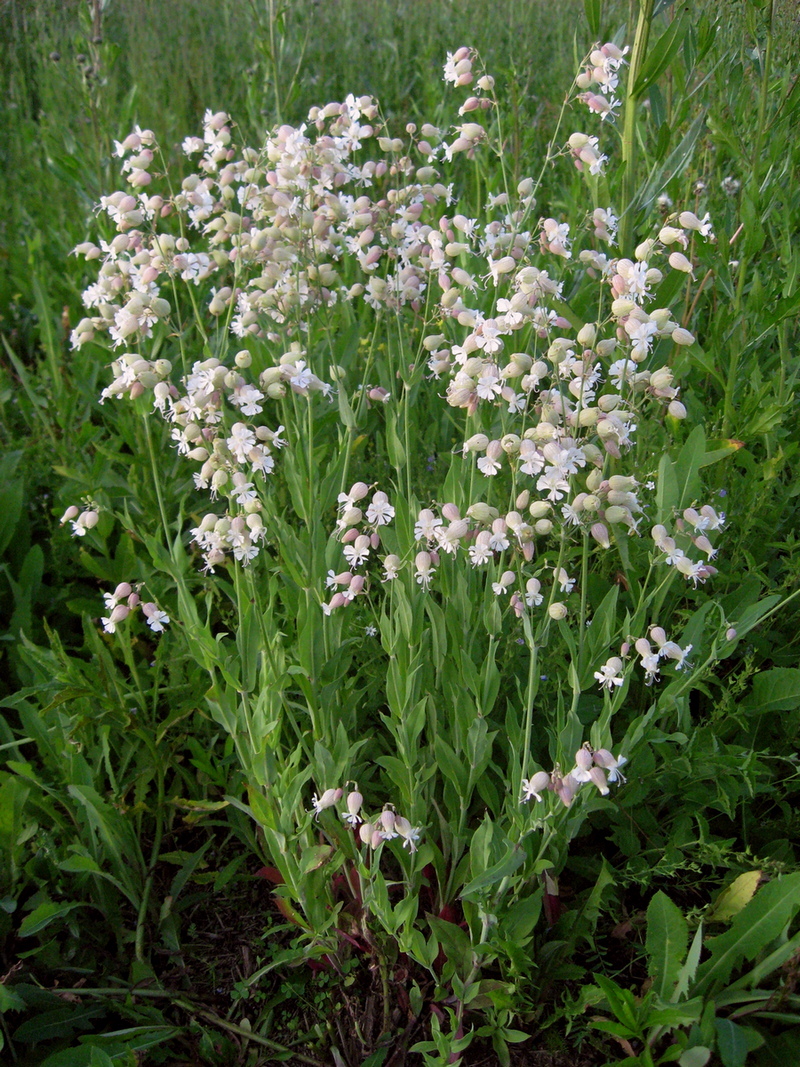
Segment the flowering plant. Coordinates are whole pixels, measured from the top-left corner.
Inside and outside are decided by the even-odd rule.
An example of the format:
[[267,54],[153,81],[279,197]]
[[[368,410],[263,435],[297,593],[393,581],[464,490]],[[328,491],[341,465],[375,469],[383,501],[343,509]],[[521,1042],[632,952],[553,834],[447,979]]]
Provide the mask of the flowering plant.
[[[671,304],[693,275],[692,248],[714,242],[710,220],[687,210],[667,213],[631,249],[617,245],[618,219],[631,220],[632,204],[612,200],[601,133],[557,133],[545,164],[574,165],[587,185],[587,210],[575,219],[538,207],[539,178],[508,179],[493,80],[470,48],[447,57],[445,81],[466,92],[453,125],[411,124],[394,136],[368,96],[313,108],[301,127],[279,126],[259,148],[238,146],[231,116],[207,112],[202,136],[185,139],[181,164],[168,164],[152,131],[137,129],[117,146],[126,185],[100,200],[100,224],[115,231],[75,249],[97,268],[72,344],[107,343],[113,360],[101,404],[133,403],[143,427],[159,509],[138,521],[163,606],[141,604],[147,624],[207,672],[206,712],[231,738],[247,788],[225,802],[251,817],[283,911],[307,933],[306,953],[332,959],[344,941],[376,955],[384,978],[398,951],[435,982],[435,1002],[453,998],[455,1035],[469,1006],[491,1001],[493,973],[518,978],[542,910],[552,925],[561,911],[557,879],[585,819],[612,808],[651,732],[687,729],[689,691],[738,637],[712,591],[724,515],[705,497],[699,472],[731,451],[707,445],[702,426],[688,433],[672,358],[695,340]],[[590,51],[572,97],[613,123],[628,51],[609,42]],[[128,522],[123,506],[99,495],[63,516],[89,545],[103,509]],[[127,579],[106,597],[105,632],[128,626],[141,596]],[[466,165],[488,154],[497,159],[498,187],[470,200]]]

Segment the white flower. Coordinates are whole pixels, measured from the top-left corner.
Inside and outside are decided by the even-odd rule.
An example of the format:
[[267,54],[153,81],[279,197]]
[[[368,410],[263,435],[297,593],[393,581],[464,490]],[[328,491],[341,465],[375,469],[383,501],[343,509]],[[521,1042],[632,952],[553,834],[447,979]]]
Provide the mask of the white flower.
[[164,632],[165,628],[170,622],[169,616],[162,610],[152,603],[146,603],[142,605],[142,611],[145,616],[148,627],[155,633],[159,633]]
[[373,495],[372,501],[367,509],[366,514],[367,521],[377,526],[384,525],[390,522],[395,517],[395,510],[393,506],[389,504],[388,497],[386,493],[379,491]]
[[601,689],[607,689],[612,692],[615,686],[619,687],[623,684],[624,678],[621,673],[623,665],[622,660],[618,657],[611,657],[598,671],[594,673],[594,678],[600,683]]
[[335,789],[326,789],[319,799],[315,793],[312,798],[312,806],[315,818],[318,818],[322,811],[335,805],[341,798],[344,791],[340,788]]
[[556,575],[561,591],[568,593],[572,591],[575,585],[575,579],[570,578],[562,567]]
[[541,793],[549,789],[551,784],[550,779],[550,775],[544,771],[538,771],[533,775],[531,779],[523,779],[521,783],[522,791],[521,802],[525,802],[534,797],[538,803],[542,801]]
[[530,607],[542,605],[543,600],[543,595],[540,591],[541,587],[539,580],[535,578],[527,579],[526,585],[525,602]]
[[601,768],[608,771],[608,781],[612,783],[619,781],[624,783],[627,779],[620,773],[619,768],[629,761],[623,756],[614,757],[610,751],[606,749],[599,749],[593,752],[593,760],[596,765]]

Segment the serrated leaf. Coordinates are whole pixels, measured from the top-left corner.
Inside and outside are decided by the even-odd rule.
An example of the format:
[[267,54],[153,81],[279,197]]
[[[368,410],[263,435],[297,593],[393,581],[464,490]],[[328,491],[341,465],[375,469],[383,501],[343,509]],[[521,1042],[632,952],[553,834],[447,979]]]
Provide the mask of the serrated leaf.
[[670,999],[675,1003],[686,995],[695,978],[703,945],[703,929],[701,924],[697,929],[685,961],[680,969],[675,988]]
[[697,994],[707,994],[719,988],[728,981],[734,968],[745,960],[751,960],[781,934],[800,906],[800,873],[793,873],[765,885],[735,918],[729,931],[708,941],[705,946],[711,951],[711,957],[698,968],[698,980],[693,992]]
[[662,891],[655,894],[647,910],[647,925],[646,948],[650,963],[649,972],[653,980],[653,986],[659,996],[665,1000],[669,998],[679,977],[680,969],[685,957],[688,943],[688,926],[682,912]]

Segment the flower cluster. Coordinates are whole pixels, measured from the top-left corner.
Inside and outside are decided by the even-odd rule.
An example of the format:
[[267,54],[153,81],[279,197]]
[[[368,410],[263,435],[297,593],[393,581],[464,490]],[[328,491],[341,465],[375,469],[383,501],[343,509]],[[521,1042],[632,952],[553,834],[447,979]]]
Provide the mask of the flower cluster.
[[126,619],[131,613],[140,607],[148,627],[155,633],[162,633],[170,621],[169,616],[153,602],[141,602],[140,596],[129,583],[124,582],[117,585],[112,593],[104,593],[103,598],[108,616],[101,618],[104,631],[110,634],[115,633],[117,625]]
[[619,769],[627,762],[626,757],[620,755],[616,757],[606,748],[595,749],[587,742],[578,751],[575,756],[575,767],[565,775],[557,763],[551,773],[542,770],[537,772],[529,779],[523,779],[521,801],[525,802],[533,798],[540,803],[543,799],[542,794],[549,791],[555,794],[568,808],[583,783],[592,782],[603,797],[609,794],[609,783],[626,781]]
[[81,509],[74,505],[68,507],[60,519],[60,526],[70,522],[73,537],[84,537],[88,531],[96,526],[99,520],[99,513],[95,505],[91,504]]
[[342,552],[349,569],[338,574],[330,569],[326,581],[327,588],[336,590],[329,601],[321,606],[326,616],[338,608],[347,606],[355,597],[365,591],[367,577],[358,571],[367,565],[371,556],[381,545],[380,528],[391,523],[395,515],[395,510],[385,492],[376,490],[365,510],[359,506],[370,492],[370,487],[362,482],[356,482],[348,492],[340,494],[338,500],[337,536],[343,545]]
[[386,841],[400,838],[404,848],[408,848],[410,853],[416,852],[422,828],[413,826],[405,817],[397,815],[393,805],[388,804],[378,813],[366,820],[362,814],[363,797],[356,787],[345,796],[344,790],[338,787],[325,790],[319,797],[315,793],[312,799],[312,808],[315,818],[319,818],[322,811],[336,806],[345,797],[345,811],[341,812],[341,817],[346,824],[357,830],[362,843],[369,846],[374,852]]
[[[692,507],[684,510],[681,517],[676,520],[674,532],[686,547],[682,549],[663,524],[656,524],[651,531],[651,535],[657,549],[666,564],[674,567],[696,586],[717,572],[716,568],[707,561],[713,559],[718,551],[712,544],[706,533],[724,529],[725,517],[724,513],[719,514],[709,505],[703,505],[699,511]],[[688,555],[689,544],[706,555],[706,561],[694,560]]]
[[[646,684],[651,685],[658,680],[661,661],[665,659],[672,660],[677,670],[688,669],[692,666],[688,661],[688,656],[693,646],[690,644],[682,648],[676,643],[668,639],[665,631],[662,627],[655,625],[650,627],[649,638],[643,637],[637,639],[631,638],[624,642],[620,651],[620,656],[613,656],[593,674],[601,688],[611,692],[624,684],[624,661],[628,656],[632,644],[640,659],[640,665],[644,671]],[[655,651],[650,641],[656,645]]]
[[604,120],[613,118],[620,103],[615,94],[619,84],[619,69],[624,61],[624,55],[628,52],[628,48],[621,49],[611,41],[597,47],[591,51],[585,69],[576,77],[576,84],[579,89],[584,90],[580,98],[592,111],[601,115]]

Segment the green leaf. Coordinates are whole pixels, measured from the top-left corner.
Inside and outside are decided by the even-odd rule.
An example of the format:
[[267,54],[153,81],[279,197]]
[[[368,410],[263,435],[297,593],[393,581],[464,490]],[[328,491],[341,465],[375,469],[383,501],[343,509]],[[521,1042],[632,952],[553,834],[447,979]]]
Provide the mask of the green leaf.
[[427,920],[431,929],[439,943],[443,948],[448,960],[453,963],[459,975],[466,976],[472,965],[472,944],[469,935],[456,924],[432,915],[427,915]]
[[669,66],[680,48],[684,37],[691,23],[685,10],[679,18],[675,18],[656,42],[649,47],[647,56],[641,68],[635,84],[627,90],[636,97],[641,97]]
[[774,668],[759,673],[754,677],[752,689],[744,705],[752,711],[760,713],[776,711],[792,710],[800,706],[800,668]]
[[711,1049],[698,1045],[684,1051],[678,1061],[679,1067],[704,1067],[709,1061],[711,1057]]
[[89,906],[80,902],[62,903],[47,901],[33,910],[20,924],[19,935],[23,937],[32,936],[39,932],[55,920],[68,914],[75,909]]
[[488,887],[498,883],[504,878],[513,873],[525,862],[526,856],[524,850],[517,846],[510,850],[506,857],[493,865],[467,884],[461,892],[461,897],[465,899],[480,894]]
[[648,208],[652,202],[664,189],[669,182],[682,173],[690,161],[696,142],[705,128],[705,114],[700,114],[692,123],[681,141],[667,159],[663,165],[654,167],[648,178],[636,195],[637,202],[641,208]]
[[96,1005],[66,1004],[51,1010],[41,1012],[21,1024],[14,1033],[14,1039],[26,1043],[38,1043],[46,1040],[63,1039],[76,1030],[85,1030],[91,1027],[92,1021],[105,1013],[105,1008]]
[[729,931],[708,941],[705,946],[711,951],[711,957],[698,968],[698,980],[692,993],[707,995],[727,983],[734,968],[746,959],[751,960],[781,934],[800,906],[800,873],[792,873],[765,885],[736,917]]
[[658,470],[656,499],[657,511],[657,521],[662,524],[670,520],[673,512],[677,505],[679,494],[678,483],[674,464],[668,455],[664,454],[660,461]]
[[685,958],[688,942],[688,927],[682,912],[662,891],[655,894],[647,910],[647,925],[646,948],[649,959],[649,972],[653,980],[653,987],[658,995],[665,1000],[669,999],[679,976],[680,968]]
[[685,997],[695,978],[703,945],[703,928],[701,923],[697,929],[685,961],[679,971],[675,988],[670,999],[676,1002]]
[[13,992],[13,990],[4,984],[0,984],[0,1014],[9,1011],[23,1010],[27,1007],[26,1003],[23,999]]
[[705,917],[707,922],[727,922],[734,918],[749,902],[755,893],[762,875],[761,870],[756,870],[742,873],[728,886],[722,891],[707,911]]
[[680,509],[688,507],[696,498],[701,488],[699,473],[704,461],[706,452],[705,441],[705,434],[702,426],[698,425],[692,431],[681,449],[675,464],[675,471],[678,484],[678,496],[676,507]]
[[101,868],[94,859],[87,855],[75,854],[58,863],[59,869],[72,873],[101,873]]
[[717,1033],[717,1047],[723,1067],[744,1067],[748,1052],[762,1044],[764,1040],[756,1031],[748,1027],[744,1027],[725,1018],[718,1018],[714,1020]]
[[600,38],[601,34],[602,0],[584,0],[584,8],[589,37],[592,39]]

